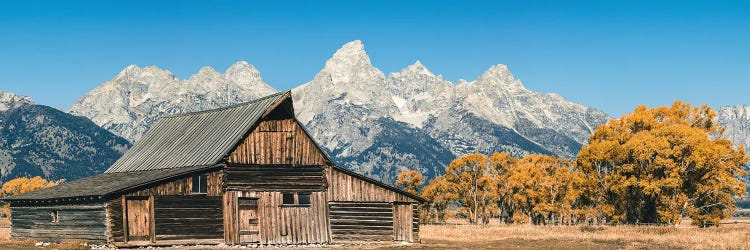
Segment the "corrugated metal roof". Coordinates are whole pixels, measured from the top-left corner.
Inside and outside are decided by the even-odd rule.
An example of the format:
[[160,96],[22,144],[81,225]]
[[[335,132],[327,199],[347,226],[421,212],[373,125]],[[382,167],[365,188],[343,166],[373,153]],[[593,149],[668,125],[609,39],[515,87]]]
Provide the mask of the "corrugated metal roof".
[[188,174],[222,167],[224,165],[213,165],[211,166],[197,166],[168,169],[162,169],[133,172],[128,172],[106,173],[70,182],[63,183],[59,185],[10,197],[4,197],[3,200],[39,200],[60,199],[82,197],[103,197],[121,191],[128,190],[175,177]]
[[104,173],[111,173],[174,168],[187,166],[208,165],[218,164],[234,147],[257,122],[265,112],[272,108],[280,101],[291,96],[289,91],[285,91],[250,102],[213,110],[185,114],[165,117],[159,120],[141,139]]

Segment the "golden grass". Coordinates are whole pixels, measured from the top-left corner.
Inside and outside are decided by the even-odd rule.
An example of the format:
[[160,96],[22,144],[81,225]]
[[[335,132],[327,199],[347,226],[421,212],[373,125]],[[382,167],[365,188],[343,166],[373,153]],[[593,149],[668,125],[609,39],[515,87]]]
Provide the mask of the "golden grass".
[[557,249],[590,249],[607,248],[630,249],[750,249],[750,227],[746,226],[725,225],[721,227],[705,228],[687,227],[617,226],[549,226],[513,225],[496,225],[482,226],[460,225],[425,225],[421,227],[420,237],[427,247],[432,244],[439,248],[454,246],[458,248],[471,248],[475,245],[479,248],[511,248],[532,249],[536,248]]

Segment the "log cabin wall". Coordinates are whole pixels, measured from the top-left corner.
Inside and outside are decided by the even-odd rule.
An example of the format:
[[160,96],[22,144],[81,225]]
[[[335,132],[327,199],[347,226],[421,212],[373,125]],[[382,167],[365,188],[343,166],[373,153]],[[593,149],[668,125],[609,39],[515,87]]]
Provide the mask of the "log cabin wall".
[[182,195],[178,196],[155,196],[154,204],[155,232],[155,239],[157,242],[163,240],[217,239],[224,239],[224,234],[222,212],[222,197],[212,196],[189,196]]
[[282,192],[286,191],[295,192],[316,192],[325,191],[327,186],[326,175],[323,167],[319,166],[303,166],[281,165],[253,165],[227,164],[226,171],[225,186],[227,191],[273,191]]
[[95,203],[88,203],[26,207],[11,206],[11,237],[25,239],[35,239],[47,241],[74,240],[83,240],[95,243],[104,243],[107,239],[107,232],[105,205],[102,201]]
[[330,228],[328,218],[328,210],[326,192],[310,192],[310,204],[305,206],[301,205],[283,205],[283,192],[256,192],[228,191],[224,196],[225,209],[224,218],[226,231],[231,233],[226,234],[225,239],[228,244],[235,244],[244,243],[240,241],[238,217],[237,204],[239,199],[248,198],[257,198],[257,212],[259,231],[259,244],[302,244],[325,243],[330,242]]
[[329,202],[329,211],[331,224],[332,238],[335,241],[390,241],[394,240],[394,219],[399,218],[394,216],[394,207],[391,203],[385,202]]

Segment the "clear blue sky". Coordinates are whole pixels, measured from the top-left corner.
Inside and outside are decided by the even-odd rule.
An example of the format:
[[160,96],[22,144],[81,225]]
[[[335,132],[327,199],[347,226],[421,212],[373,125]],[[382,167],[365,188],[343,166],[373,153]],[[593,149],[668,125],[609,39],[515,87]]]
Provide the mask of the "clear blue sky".
[[525,1],[503,2],[433,1],[309,1],[293,2],[271,1],[215,1],[211,2],[167,1],[97,1],[85,2],[18,1],[0,3],[0,89],[30,96],[41,104],[67,109],[74,101],[94,87],[110,79],[127,65],[158,65],[184,79],[206,64],[222,71],[237,60],[245,60],[258,67],[266,81],[277,89],[288,89],[310,80],[337,48],[349,40],[362,39],[374,64],[386,73],[399,70],[419,59],[434,72],[454,81],[461,78],[472,80],[493,64],[506,64],[532,90],[557,93],[570,100],[601,109],[612,115],[620,115],[640,104],[663,105],[679,99],[694,103],[706,103],[715,106],[750,103],[750,5],[739,1],[592,1]]

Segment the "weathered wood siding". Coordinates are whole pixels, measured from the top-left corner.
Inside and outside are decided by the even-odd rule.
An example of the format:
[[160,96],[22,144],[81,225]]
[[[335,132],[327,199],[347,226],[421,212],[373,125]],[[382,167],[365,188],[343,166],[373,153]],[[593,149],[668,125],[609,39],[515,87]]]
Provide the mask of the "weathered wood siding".
[[419,234],[419,225],[420,227],[419,220],[420,216],[419,205],[417,204],[413,204],[413,219],[412,223],[413,229],[413,240],[414,242],[418,242],[420,241]]
[[369,202],[392,202],[396,201],[411,202],[417,202],[417,201],[407,196],[385,188],[352,175],[340,171],[331,167],[327,167],[328,179],[328,196],[331,201],[346,201]]
[[329,206],[332,236],[333,241],[350,240],[387,241],[394,241],[394,213],[392,204],[385,202],[330,202]]
[[323,155],[294,119],[288,118],[286,119],[273,120],[269,119],[260,122],[257,127],[253,130],[235,150],[230,156],[228,160],[230,163],[249,164],[281,164],[304,165],[325,165],[326,161]]
[[393,227],[394,231],[393,232],[394,240],[399,241],[410,242],[414,242],[413,227],[413,220],[414,212],[412,204],[408,203],[394,203],[393,206],[393,217],[394,215],[393,223],[394,223]]
[[118,197],[112,199],[107,202],[106,210],[107,216],[107,222],[109,226],[109,232],[107,236],[109,242],[124,242],[124,228],[123,201],[122,197]]
[[228,164],[226,170],[226,189],[233,191],[275,191],[279,192],[288,191],[302,192],[300,191],[313,192],[325,191],[327,185],[325,172],[323,167],[319,166],[303,166],[281,165],[248,165]]
[[223,239],[224,233],[222,214],[222,198],[211,196],[155,196],[154,209],[156,241],[165,240],[206,239]]
[[[192,176],[193,175],[167,182],[154,186],[134,191],[129,192],[127,196],[172,195],[188,195],[192,194]],[[217,170],[212,172],[206,173],[207,177],[207,196],[222,196],[222,184],[224,175],[222,170]]]
[[[159,196],[176,196],[180,195],[189,198],[193,197],[192,192],[192,175],[187,177],[181,178],[136,190],[123,195],[127,197],[147,197],[152,196],[157,200],[162,198]],[[122,200],[122,195],[109,200],[106,207],[107,219],[106,221],[110,229],[107,235],[108,242],[125,242],[125,217],[123,214],[124,208]],[[207,194],[203,195],[194,195],[199,199],[209,196],[218,201],[219,209],[221,209],[222,184],[224,175],[223,170],[216,170],[208,173],[202,173],[207,175]],[[152,228],[155,232],[152,234],[158,234],[157,231],[164,233],[156,224],[156,219]],[[189,219],[191,215],[187,214],[184,216]],[[166,236],[155,237],[163,239]],[[221,211],[218,212],[219,216],[221,216]],[[220,235],[217,239],[222,239]]]
[[312,192],[310,196],[310,206],[291,206],[283,205],[282,192],[251,192],[229,191],[224,198],[224,204],[225,208],[224,218],[226,223],[224,229],[231,233],[226,235],[227,242],[235,244],[239,243],[237,214],[236,207],[238,197],[253,197],[258,198],[258,214],[261,244],[305,244],[330,242],[330,238],[326,192]]
[[[10,207],[11,213],[11,237],[18,239],[34,239],[48,241],[75,240],[83,240],[91,242],[102,243],[107,241],[106,211],[104,203],[82,203],[84,204],[66,205],[57,205],[33,207]],[[57,211],[58,222],[52,222],[50,212]]]

